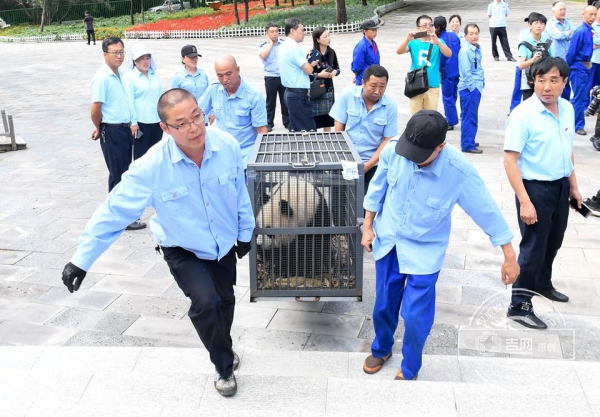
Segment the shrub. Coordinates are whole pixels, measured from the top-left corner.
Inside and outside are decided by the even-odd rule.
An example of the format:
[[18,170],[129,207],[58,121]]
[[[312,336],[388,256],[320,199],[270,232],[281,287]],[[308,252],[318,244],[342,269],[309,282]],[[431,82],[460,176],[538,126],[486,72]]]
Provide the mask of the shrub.
[[118,28],[108,27],[103,27],[95,29],[96,39],[98,40],[102,40],[105,38],[112,36],[123,38],[123,30]]

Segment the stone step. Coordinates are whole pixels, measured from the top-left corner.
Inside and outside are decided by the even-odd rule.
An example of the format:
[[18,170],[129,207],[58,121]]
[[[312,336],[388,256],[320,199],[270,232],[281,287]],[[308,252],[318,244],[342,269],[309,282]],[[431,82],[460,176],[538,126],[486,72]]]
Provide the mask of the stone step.
[[528,410],[530,415],[563,416],[569,413],[579,416],[600,416],[600,364],[552,360],[481,358],[458,356],[425,356],[418,381],[393,381],[401,360],[400,355],[394,355],[377,375],[368,375],[361,371],[365,353],[264,351],[247,349],[239,353],[243,361],[236,375],[240,387],[234,399],[221,398],[213,388],[214,369],[204,349],[187,348],[0,347],[0,407],[3,416],[178,416],[203,415],[205,411],[220,416],[347,416],[351,415],[372,416],[402,411],[405,415],[504,415]]

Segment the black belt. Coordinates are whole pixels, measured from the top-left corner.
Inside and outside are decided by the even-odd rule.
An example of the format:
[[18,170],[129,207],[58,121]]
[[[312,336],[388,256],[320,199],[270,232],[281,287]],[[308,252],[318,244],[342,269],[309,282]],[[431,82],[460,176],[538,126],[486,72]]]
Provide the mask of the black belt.
[[286,91],[287,90],[291,92],[300,93],[308,93],[309,89],[307,88],[290,88],[286,87]]
[[105,122],[101,123],[106,126],[115,127],[129,128],[131,125],[131,123],[115,123],[117,124],[109,123],[103,123]]

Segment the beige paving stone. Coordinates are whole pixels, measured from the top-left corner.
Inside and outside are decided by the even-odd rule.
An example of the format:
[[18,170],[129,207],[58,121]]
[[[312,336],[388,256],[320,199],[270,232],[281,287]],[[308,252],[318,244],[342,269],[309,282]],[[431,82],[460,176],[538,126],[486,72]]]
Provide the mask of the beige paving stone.
[[27,346],[61,346],[71,338],[77,331],[74,329],[67,329],[42,325],[33,323],[22,322],[6,320],[0,323],[0,345]]
[[365,317],[342,315],[337,315],[321,313],[303,312],[287,310],[279,310],[269,324],[268,328],[273,329],[304,332],[309,333],[317,333],[353,337],[357,337]]
[[164,292],[172,283],[172,280],[162,279],[147,279],[136,277],[112,275],[107,275],[100,280],[100,281],[90,288],[90,291],[96,291],[128,294],[152,296],[158,296]]
[[157,339],[173,341],[187,343],[200,346],[201,343],[190,321],[185,321],[151,317],[141,317],[128,328],[122,335],[133,336]]
[[18,300],[0,299],[0,318],[17,322],[26,322],[42,324],[49,320],[61,311],[65,307],[59,306],[55,306],[32,302]]

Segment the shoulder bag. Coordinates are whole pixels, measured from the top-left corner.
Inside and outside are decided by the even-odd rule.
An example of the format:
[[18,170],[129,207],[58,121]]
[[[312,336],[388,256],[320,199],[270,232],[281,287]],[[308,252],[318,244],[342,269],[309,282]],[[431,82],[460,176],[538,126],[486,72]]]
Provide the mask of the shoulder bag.
[[415,69],[407,73],[405,80],[405,86],[404,95],[409,98],[415,97],[428,91],[429,89],[428,79],[427,72],[427,68],[431,54],[433,46],[433,44],[431,44],[428,51],[427,60],[427,64],[421,68]]

